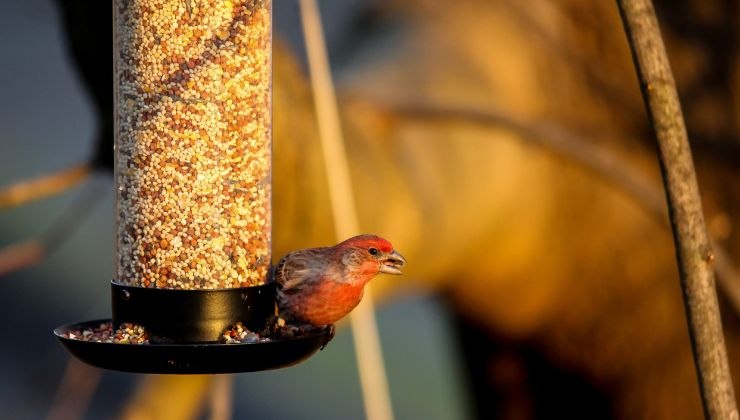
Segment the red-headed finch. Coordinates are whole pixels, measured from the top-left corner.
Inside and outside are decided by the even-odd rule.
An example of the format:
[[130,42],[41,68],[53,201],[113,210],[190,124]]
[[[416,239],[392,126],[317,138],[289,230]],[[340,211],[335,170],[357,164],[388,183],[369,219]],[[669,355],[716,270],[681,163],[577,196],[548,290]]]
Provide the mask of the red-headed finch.
[[365,284],[380,273],[401,274],[400,268],[406,262],[403,256],[394,250],[390,242],[375,235],[359,235],[346,240],[334,246],[298,250],[285,255],[274,268],[273,275],[277,285],[277,301],[279,317],[286,321],[296,324],[309,324],[315,326],[321,326],[334,323],[342,318],[358,305],[362,297]]

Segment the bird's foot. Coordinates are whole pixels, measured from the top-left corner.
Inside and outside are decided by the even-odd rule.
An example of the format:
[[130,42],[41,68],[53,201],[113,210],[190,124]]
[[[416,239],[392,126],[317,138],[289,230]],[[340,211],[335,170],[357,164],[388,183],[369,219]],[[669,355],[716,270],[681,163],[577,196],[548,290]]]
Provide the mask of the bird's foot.
[[318,332],[325,332],[332,337],[334,336],[335,328],[333,324],[321,326],[316,326],[309,324],[303,324],[289,323],[279,317],[277,324],[276,332],[277,336],[283,339],[287,339],[296,338],[311,334],[314,334]]
[[292,338],[296,338],[307,334],[311,332],[315,327],[309,324],[298,324],[286,323],[281,317],[278,322],[277,332],[281,338],[288,339]]
[[320,349],[321,350],[323,350],[334,337],[335,333],[335,326],[334,324],[331,324],[324,326],[323,329],[326,333],[327,337]]

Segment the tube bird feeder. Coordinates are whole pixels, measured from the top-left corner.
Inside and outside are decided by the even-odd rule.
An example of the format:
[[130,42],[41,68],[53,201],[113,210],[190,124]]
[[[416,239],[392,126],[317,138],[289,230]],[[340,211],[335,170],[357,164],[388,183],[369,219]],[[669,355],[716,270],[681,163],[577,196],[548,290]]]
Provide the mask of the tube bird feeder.
[[259,370],[291,365],[306,358],[333,338],[333,327],[289,339],[270,336],[275,312],[275,287],[268,279],[271,260],[271,67],[272,49],[271,0],[114,0],[115,143],[116,270],[112,288],[112,319],[59,327],[55,332],[72,354],[99,367],[138,372],[179,373],[217,373]]

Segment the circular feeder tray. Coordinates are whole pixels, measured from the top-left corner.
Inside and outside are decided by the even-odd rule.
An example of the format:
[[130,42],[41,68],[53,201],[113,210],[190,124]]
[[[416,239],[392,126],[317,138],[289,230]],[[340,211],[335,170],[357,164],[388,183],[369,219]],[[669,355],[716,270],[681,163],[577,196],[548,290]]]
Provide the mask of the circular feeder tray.
[[140,373],[173,374],[205,374],[250,372],[288,367],[303,361],[323,347],[333,338],[334,332],[333,328],[320,329],[295,338],[287,339],[275,339],[269,342],[242,344],[199,343],[195,344],[126,344],[95,342],[72,339],[65,336],[69,331],[97,328],[101,323],[111,322],[110,318],[61,326],[53,331],[70,353],[82,361],[91,365],[106,369]]

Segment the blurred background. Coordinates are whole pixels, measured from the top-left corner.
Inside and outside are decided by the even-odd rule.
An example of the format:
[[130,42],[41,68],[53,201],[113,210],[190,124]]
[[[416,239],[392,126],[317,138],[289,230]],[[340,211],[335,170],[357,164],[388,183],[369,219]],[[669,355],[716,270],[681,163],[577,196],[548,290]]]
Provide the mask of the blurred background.
[[[410,262],[403,277],[375,279],[379,323],[395,416],[400,419],[671,418],[700,419],[702,415],[655,153],[616,4],[578,0],[542,1],[324,0],[320,2],[335,79],[362,230],[388,237]],[[76,406],[52,414],[79,412],[85,418],[208,418],[210,377],[163,377],[99,371],[73,365],[50,331],[60,324],[110,316],[109,283],[113,269],[113,213],[110,165],[111,72],[110,5],[105,2],[32,0],[0,2],[0,187],[85,162],[93,162],[93,175],[59,195],[0,212],[0,248],[41,237],[54,249],[38,263],[0,276],[0,370],[0,408],[12,419],[46,418],[59,401],[76,401]],[[740,235],[735,227],[740,205],[740,63],[738,50],[740,5],[732,0],[657,1],[658,15],[677,80],[694,153],[710,232],[725,256],[720,298],[731,365],[736,379],[740,368],[740,307],[730,296],[740,285],[731,267],[740,261]],[[334,236],[296,1],[274,2],[274,259],[295,248],[332,244]],[[334,341],[310,360],[292,369],[235,375],[233,418],[337,419],[362,418],[363,410],[349,329],[342,324]],[[68,366],[81,373],[72,391],[59,388]]]

